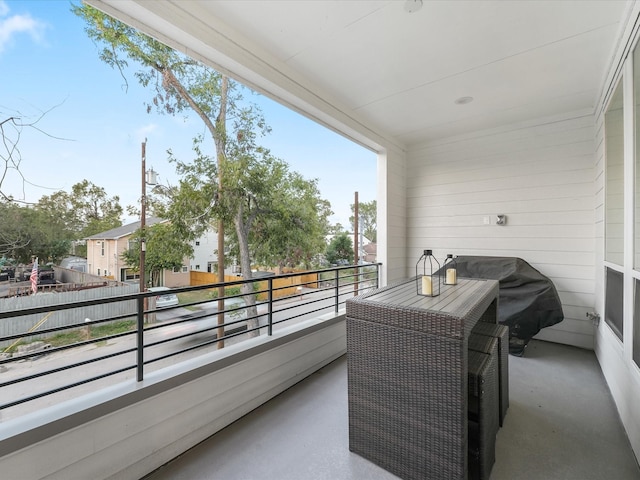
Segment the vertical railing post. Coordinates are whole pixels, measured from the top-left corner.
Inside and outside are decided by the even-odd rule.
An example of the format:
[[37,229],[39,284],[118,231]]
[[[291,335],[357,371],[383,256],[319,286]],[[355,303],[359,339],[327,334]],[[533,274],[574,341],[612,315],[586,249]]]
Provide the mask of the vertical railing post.
[[137,369],[137,381],[139,382],[143,380],[144,354],[144,302],[145,298],[141,293],[137,299],[137,353],[136,367]]
[[272,336],[273,316],[273,279],[268,277],[268,336]]
[[380,269],[380,265],[378,262],[376,265],[376,289],[380,288],[379,287],[379,281]]
[[334,294],[335,302],[335,313],[337,314],[339,310],[339,270],[337,269],[336,268],[334,277],[335,287],[335,296]]

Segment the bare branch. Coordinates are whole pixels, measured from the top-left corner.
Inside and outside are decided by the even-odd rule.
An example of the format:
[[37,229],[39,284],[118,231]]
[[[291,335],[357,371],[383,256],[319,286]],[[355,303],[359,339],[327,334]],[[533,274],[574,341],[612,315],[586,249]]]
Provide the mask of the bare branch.
[[58,189],[38,185],[31,182],[26,179],[21,170],[21,165],[23,158],[19,145],[24,130],[28,128],[32,129],[45,136],[52,139],[64,141],[73,141],[73,140],[53,135],[40,128],[38,125],[47,114],[64,103],[64,101],[42,112],[32,121],[25,121],[25,116],[17,111],[3,119],[0,119],[0,133],[2,145],[0,149],[0,160],[2,164],[0,167],[0,198],[10,202],[16,202],[26,204],[32,203],[21,199],[17,199],[5,192],[2,187],[10,172],[12,171],[20,177],[22,185],[22,197],[26,197],[25,185],[32,185],[41,188],[56,190]]

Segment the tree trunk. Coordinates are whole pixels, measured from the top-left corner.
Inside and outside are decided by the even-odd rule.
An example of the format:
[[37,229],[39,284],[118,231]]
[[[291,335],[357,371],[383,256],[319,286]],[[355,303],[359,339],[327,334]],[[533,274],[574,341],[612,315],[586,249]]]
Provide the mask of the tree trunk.
[[[246,280],[250,280],[252,276],[248,238],[248,230],[244,223],[244,208],[240,207],[237,212],[234,222],[238,239],[240,260],[243,277]],[[257,329],[248,333],[248,337],[254,337],[259,336],[260,332],[257,328],[259,325],[259,320],[257,317],[256,294],[254,292],[254,284],[251,282],[242,285],[241,290],[245,303],[248,307],[246,310],[248,319],[247,326],[249,330],[256,328]]]

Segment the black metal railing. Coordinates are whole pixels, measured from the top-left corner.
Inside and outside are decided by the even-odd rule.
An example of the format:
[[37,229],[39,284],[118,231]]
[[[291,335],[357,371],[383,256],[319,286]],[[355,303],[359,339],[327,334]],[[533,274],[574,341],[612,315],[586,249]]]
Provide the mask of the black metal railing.
[[[359,266],[346,266],[253,279],[172,289],[170,293],[181,296],[181,304],[159,309],[153,306],[157,292],[138,293],[0,312],[1,332],[6,332],[11,326],[15,332],[0,336],[0,415],[3,420],[26,414],[40,408],[129,379],[140,381],[150,372],[259,335],[272,335],[279,328],[322,315],[338,312],[348,298],[379,286],[379,263]],[[103,312],[116,309],[114,304],[125,305],[125,313],[84,320],[86,309],[101,306]],[[46,320],[55,315],[57,325],[43,328]],[[225,296],[217,299],[214,294],[220,286],[225,288]],[[27,320],[41,317],[29,329]],[[217,308],[219,299],[224,305],[223,311]]]

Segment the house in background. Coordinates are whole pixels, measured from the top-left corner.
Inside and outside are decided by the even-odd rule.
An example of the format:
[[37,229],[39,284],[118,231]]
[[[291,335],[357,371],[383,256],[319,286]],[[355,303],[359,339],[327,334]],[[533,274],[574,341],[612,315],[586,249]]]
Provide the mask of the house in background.
[[[122,253],[129,249],[131,236],[140,228],[140,220],[132,223],[90,236],[86,238],[87,250],[87,270],[90,274],[126,282],[135,283],[139,282],[139,272],[127,265],[121,257]],[[213,231],[207,231],[199,238],[193,242],[193,255],[191,259],[185,258],[182,265],[171,270],[163,270],[160,283],[164,286],[171,287],[190,286],[190,270],[198,271],[215,272],[217,267],[217,233]],[[169,221],[154,217],[148,217],[146,221],[147,226],[164,223]]]
[[363,246],[364,254],[363,261],[367,263],[376,263],[377,259],[377,244],[370,242]]
[[[95,276],[104,277],[121,281],[134,283],[139,281],[139,275],[138,271],[131,268],[125,263],[121,256],[121,254],[129,249],[129,243],[132,236],[140,227],[140,220],[132,223],[90,236],[86,238],[87,254],[87,272]],[[167,221],[156,217],[149,217],[145,220],[147,226],[168,222]]]
[[218,245],[217,232],[213,230],[208,230],[193,242],[193,255],[190,261],[191,271],[199,271],[211,273],[217,273],[217,247]]

